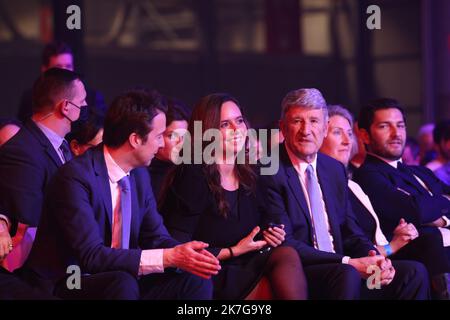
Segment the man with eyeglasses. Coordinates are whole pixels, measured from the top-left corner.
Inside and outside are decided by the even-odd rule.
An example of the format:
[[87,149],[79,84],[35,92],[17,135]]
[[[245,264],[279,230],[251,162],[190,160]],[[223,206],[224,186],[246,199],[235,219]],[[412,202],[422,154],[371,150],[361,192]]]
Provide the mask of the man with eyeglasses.
[[[47,185],[58,168],[72,158],[68,143],[64,138],[66,134],[70,132],[72,123],[79,118],[81,107],[86,105],[86,91],[79,75],[69,70],[53,68],[48,70],[39,77],[33,86],[33,116],[15,136],[2,146],[0,150],[0,209],[0,219],[6,222],[7,227],[11,229],[11,221],[17,221],[23,232],[12,239],[14,246],[7,245],[8,250],[6,260],[6,267],[11,271],[21,266],[26,258],[33,242],[35,231],[40,219],[44,192]],[[0,246],[2,245],[1,241],[7,241],[7,238],[0,238]]]

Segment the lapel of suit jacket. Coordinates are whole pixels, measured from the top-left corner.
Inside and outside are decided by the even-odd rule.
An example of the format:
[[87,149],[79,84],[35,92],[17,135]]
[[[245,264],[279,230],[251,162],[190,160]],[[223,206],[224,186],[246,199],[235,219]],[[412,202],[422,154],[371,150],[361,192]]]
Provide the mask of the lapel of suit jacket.
[[301,185],[299,175],[297,171],[294,167],[288,155],[284,143],[281,149],[280,147],[280,155],[282,162],[284,165],[285,171],[287,176],[288,184],[301,210],[305,216],[311,230],[312,230],[312,226],[310,214],[303,189]]
[[423,192],[427,192],[420,184],[415,178],[393,167],[387,163],[380,159],[371,155],[366,156],[371,158],[369,159],[377,165],[375,166],[381,166],[383,167],[394,176],[396,177],[400,177],[403,181],[411,186],[415,189],[423,193]]
[[131,170],[130,175],[131,196],[132,210],[131,220],[130,233],[130,248],[133,248],[138,246],[139,224],[140,219],[139,214],[139,210],[137,192],[137,186],[135,176]]
[[[329,168],[326,167],[322,160],[322,156],[319,152],[317,155],[317,170],[318,178],[324,200],[329,223],[330,225],[330,230],[333,237],[335,248],[337,253],[342,250],[338,250],[337,246],[341,246],[341,237],[339,224],[335,217],[335,210],[336,212],[335,202],[334,191],[332,187],[334,184],[329,176],[328,172]],[[347,188],[347,186],[343,184],[342,188]]]
[[63,164],[60,158],[55,150],[53,146],[45,135],[37,125],[32,120],[28,120],[25,126],[28,130],[30,134],[34,136],[45,150],[45,151],[49,157],[54,163],[57,166],[55,167],[59,167]]
[[93,163],[94,171],[96,175],[97,189],[99,192],[103,201],[105,209],[107,213],[108,220],[111,228],[112,228],[112,199],[108,173],[107,170],[103,152],[103,144],[98,145],[93,151]]
[[435,184],[431,183],[430,178],[427,174],[414,166],[409,166],[410,169],[414,174],[415,175],[422,180],[422,181],[427,187],[429,191],[433,194],[439,194],[439,191],[435,190]]

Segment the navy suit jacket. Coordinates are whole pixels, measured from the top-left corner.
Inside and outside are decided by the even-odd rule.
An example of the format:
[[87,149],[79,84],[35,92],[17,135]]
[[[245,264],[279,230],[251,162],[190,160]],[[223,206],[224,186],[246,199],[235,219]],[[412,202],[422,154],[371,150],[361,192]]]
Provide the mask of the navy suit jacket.
[[77,265],[81,268],[81,272],[91,274],[110,271],[125,271],[137,277],[141,254],[141,249],[165,248],[174,246],[178,244],[168,233],[156,208],[156,202],[150,184],[150,179],[146,168],[133,169],[130,173],[130,180],[132,199],[132,212],[129,249],[111,249],[112,233],[112,202],[108,175],[103,153],[103,144],[91,149],[83,155],[72,160],[66,164],[56,173],[49,186],[44,205],[43,214],[33,247],[26,264],[26,270],[30,270],[41,279],[46,280],[53,284],[67,276],[66,270],[69,265]]
[[285,244],[296,248],[304,265],[309,265],[331,263],[341,263],[343,256],[347,255],[355,258],[368,255],[369,250],[374,250],[374,246],[365,236],[357,224],[350,207],[348,195],[347,180],[344,166],[339,162],[321,153],[317,155],[317,167],[318,177],[324,198],[331,231],[334,241],[335,254],[314,249],[313,232],[310,214],[298,174],[288,156],[284,144],[280,149],[280,166],[278,172],[272,176],[261,176],[261,191],[265,196],[267,212],[272,215],[275,222],[285,224],[286,238]]
[[36,125],[33,121],[29,120],[21,130],[12,138],[0,148],[0,207],[6,211],[4,214],[8,216],[13,217],[18,221],[34,227],[38,225],[41,214],[43,200],[45,189],[53,175],[62,164],[61,160],[50,142],[44,134]]
[[417,180],[409,175],[391,166],[382,160],[371,155],[367,155],[366,159],[362,166],[354,173],[353,178],[362,188],[369,197],[375,210],[379,217],[382,228],[388,238],[392,237],[393,231],[398,224],[401,217],[412,223],[418,228],[425,224],[433,221],[442,216],[450,217],[450,201],[442,195],[446,194],[450,194],[450,187],[438,179],[434,175],[429,169],[419,166],[408,166],[414,174],[424,182],[432,193],[432,195],[422,187],[417,187]]

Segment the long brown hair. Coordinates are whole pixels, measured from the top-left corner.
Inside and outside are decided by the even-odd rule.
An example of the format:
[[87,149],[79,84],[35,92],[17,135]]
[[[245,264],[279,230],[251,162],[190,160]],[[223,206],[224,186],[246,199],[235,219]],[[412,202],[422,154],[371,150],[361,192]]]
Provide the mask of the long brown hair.
[[[234,102],[238,107],[244,117],[242,108],[236,98],[226,93],[214,93],[204,97],[195,105],[188,127],[191,137],[194,137],[194,121],[202,121],[202,136],[205,131],[212,128],[219,129],[220,125],[221,108],[223,104],[229,101]],[[221,183],[220,174],[217,163],[211,164],[203,164],[203,170],[209,187],[217,203],[220,215],[226,216],[229,212],[230,208],[224,196],[224,192]],[[256,173],[252,167],[246,160],[244,164],[236,164],[234,169],[240,185],[245,191],[250,193],[254,192],[256,181]],[[202,153],[206,146],[205,142],[202,143]],[[195,150],[193,144],[191,150]],[[192,145],[195,139],[192,139]],[[245,152],[244,148],[241,152]]]
[[[226,93],[214,93],[200,99],[194,107],[188,126],[188,130],[191,136],[191,149],[194,153],[194,144],[196,139],[202,139],[204,131],[212,128],[220,129],[220,119],[222,106],[225,102],[232,101],[238,106],[243,116],[243,111],[237,99]],[[224,196],[224,191],[221,185],[221,178],[217,163],[208,164],[203,163],[202,167],[208,186],[214,197],[218,206],[219,212],[222,216],[226,217],[229,213],[230,207]],[[252,165],[250,165],[247,158],[244,164],[235,164],[235,173],[239,181],[239,185],[248,193],[254,193],[256,184],[256,174]],[[167,192],[174,179],[175,169],[165,180],[162,190],[162,194],[159,200],[164,201]],[[194,137],[194,121],[202,121],[202,129],[201,136]],[[209,143],[202,141],[202,152]],[[193,153],[191,159],[195,159]],[[244,148],[241,152],[246,152]]]

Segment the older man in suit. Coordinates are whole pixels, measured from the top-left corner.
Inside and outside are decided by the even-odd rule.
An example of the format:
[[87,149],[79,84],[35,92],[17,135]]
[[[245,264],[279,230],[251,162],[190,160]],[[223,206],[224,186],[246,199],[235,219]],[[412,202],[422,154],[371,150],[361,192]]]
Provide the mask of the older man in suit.
[[[417,262],[401,261],[392,264],[390,260],[378,254],[374,246],[364,235],[357,225],[349,205],[346,174],[344,166],[337,161],[318,152],[327,131],[328,116],[326,103],[318,89],[300,89],[289,92],[282,102],[282,113],[281,128],[286,141],[280,151],[280,169],[274,176],[261,176],[261,186],[265,196],[267,209],[274,217],[274,221],[285,224],[286,244],[296,247],[304,265],[311,297],[321,299],[357,299],[362,297],[380,299],[424,299],[428,297],[428,288],[427,273],[423,265]],[[368,286],[364,286],[363,278],[368,279],[373,269],[378,269],[378,290],[369,290],[373,282],[369,279]]]
[[[150,94],[142,91],[132,91],[116,98],[106,116],[104,130],[104,143],[73,160],[59,170],[49,188],[44,206],[43,215],[32,251],[25,267],[25,273],[38,284],[44,285],[61,298],[72,299],[211,299],[212,287],[209,278],[220,269],[218,260],[206,250],[207,244],[195,241],[179,245],[168,233],[156,208],[156,203],[146,168],[140,168],[148,165],[163,143],[162,135],[165,129],[164,101],[157,93]],[[80,290],[70,290],[67,285],[66,272],[71,265],[79,266],[82,274]]]

